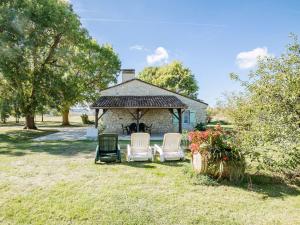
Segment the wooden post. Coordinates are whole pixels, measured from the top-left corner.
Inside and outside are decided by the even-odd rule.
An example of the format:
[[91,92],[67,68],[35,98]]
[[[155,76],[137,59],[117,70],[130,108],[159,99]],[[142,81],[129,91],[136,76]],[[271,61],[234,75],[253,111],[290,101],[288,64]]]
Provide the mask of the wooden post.
[[140,109],[137,109],[137,132],[139,132],[139,124],[140,114],[139,116]]
[[98,128],[98,119],[99,109],[96,109],[95,112],[95,128]]
[[178,132],[181,133],[182,133],[182,109],[180,108],[177,109],[179,122],[178,125]]

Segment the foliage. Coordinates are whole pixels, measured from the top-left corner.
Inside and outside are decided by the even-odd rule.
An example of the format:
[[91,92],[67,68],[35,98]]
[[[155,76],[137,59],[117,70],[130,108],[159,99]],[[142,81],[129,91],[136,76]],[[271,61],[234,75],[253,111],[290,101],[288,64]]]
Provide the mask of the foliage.
[[120,62],[117,56],[113,51],[111,47],[106,45],[100,46],[93,40],[89,36],[86,30],[82,27],[79,19],[68,2],[59,0],[41,0],[37,1],[25,0],[3,0],[0,4],[0,74],[5,81],[9,90],[17,100],[17,107],[21,114],[26,117],[26,127],[35,129],[34,116],[41,106],[47,105],[52,108],[55,107],[64,112],[68,112],[70,106],[84,100],[90,100],[92,95],[99,95],[99,90],[116,80],[116,74],[120,67]]
[[188,131],[187,130],[183,130],[182,133],[182,138],[181,145],[184,149],[188,149],[189,144],[188,135]]
[[3,76],[0,72],[0,120],[4,123],[6,123],[6,121],[9,117],[11,113],[12,109],[11,105],[9,100],[11,96],[7,89],[7,84],[3,77]]
[[300,63],[300,46],[296,37],[294,37],[294,42],[288,46],[287,52],[278,57],[269,57],[258,60],[257,69],[249,74],[249,81],[240,81],[237,75],[233,74],[231,76],[240,82],[244,88],[244,92],[227,96],[224,105],[226,105],[226,112],[234,124],[237,131],[238,140],[241,148],[252,160],[259,168],[277,172],[281,172],[286,174],[291,173],[296,170],[300,163]]
[[223,120],[213,120],[215,121],[211,121],[209,125],[215,125],[219,124],[223,126],[226,125],[231,125],[231,123],[227,121]]
[[3,123],[6,123],[6,121],[9,117],[11,112],[11,107],[8,100],[6,99],[1,99],[0,97],[0,118]]
[[239,148],[235,144],[235,139],[232,133],[224,131],[220,125],[216,125],[215,129],[209,129],[205,131],[195,131],[189,133],[190,148],[193,154],[200,153],[202,158],[202,163],[205,164],[203,172],[212,176],[220,178],[225,177],[231,179],[229,180],[237,181],[242,179],[244,175],[245,169],[245,159]]
[[145,81],[167,89],[177,92],[183,95],[195,98],[197,97],[197,92],[199,88],[196,81],[195,77],[190,69],[184,66],[181,62],[177,61],[173,61],[172,63],[168,64],[158,67],[148,67],[144,68],[144,70],[139,73],[139,78]]
[[209,106],[206,110],[207,118],[207,123],[210,123],[213,118],[214,115],[216,115],[216,113],[214,109],[210,107]]
[[52,94],[57,95],[56,106],[59,111],[68,113],[71,106],[80,103],[95,101],[99,96],[100,90],[107,87],[112,82],[116,82],[117,74],[120,69],[121,64],[119,58],[113,50],[111,46],[105,45],[100,46],[93,40],[87,40],[82,45],[76,55],[70,55],[65,63],[65,69],[64,74],[58,81],[59,88],[58,92]]
[[206,129],[206,124],[202,123],[198,123],[197,125],[196,123],[195,130],[200,131],[205,131]]
[[56,75],[54,68],[59,68],[58,59],[64,57],[69,50],[70,43],[76,43],[85,36],[85,31],[81,28],[79,19],[68,4],[57,0],[40,0],[42,1],[16,0],[11,1],[3,0],[0,6],[0,36],[1,44],[0,46],[2,50],[0,54],[0,71],[7,82],[12,92],[19,97],[22,112],[31,124],[28,124],[29,128],[35,128],[34,121],[34,115],[38,106],[45,103],[48,99],[49,91],[55,87]]

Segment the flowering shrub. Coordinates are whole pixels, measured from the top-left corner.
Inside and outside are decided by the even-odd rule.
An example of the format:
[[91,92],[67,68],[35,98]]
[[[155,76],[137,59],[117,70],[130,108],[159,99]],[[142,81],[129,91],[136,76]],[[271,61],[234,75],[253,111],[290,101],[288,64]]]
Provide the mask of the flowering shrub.
[[188,137],[190,144],[190,149],[193,155],[194,154],[200,153],[202,158],[202,163],[208,165],[204,165],[203,173],[209,174],[218,177],[227,177],[230,179],[237,179],[242,178],[245,168],[245,161],[243,156],[239,150],[234,142],[234,136],[228,132],[225,132],[219,124],[213,129],[209,129],[205,131],[197,131],[189,132]]

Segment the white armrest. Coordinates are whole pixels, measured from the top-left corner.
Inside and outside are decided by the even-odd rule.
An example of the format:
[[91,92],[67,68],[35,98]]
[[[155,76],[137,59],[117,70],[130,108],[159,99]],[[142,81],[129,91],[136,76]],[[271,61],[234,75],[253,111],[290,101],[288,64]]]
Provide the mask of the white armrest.
[[179,150],[182,155],[182,158],[184,161],[185,157],[184,150],[180,147]]
[[117,147],[118,147],[118,151],[119,150],[121,149],[119,143]]
[[127,155],[131,155],[131,147],[128,143],[127,148]]
[[156,144],[154,145],[155,151],[159,152],[160,156],[160,161],[163,162],[165,160],[164,157],[163,151],[161,147]]
[[150,146],[149,145],[148,153],[151,160],[152,161],[154,161],[154,156],[152,151],[152,147]]
[[130,160],[131,152],[131,148],[129,144],[127,146],[127,159],[128,163]]
[[160,155],[163,154],[162,148],[156,144],[154,146],[155,152],[158,151]]

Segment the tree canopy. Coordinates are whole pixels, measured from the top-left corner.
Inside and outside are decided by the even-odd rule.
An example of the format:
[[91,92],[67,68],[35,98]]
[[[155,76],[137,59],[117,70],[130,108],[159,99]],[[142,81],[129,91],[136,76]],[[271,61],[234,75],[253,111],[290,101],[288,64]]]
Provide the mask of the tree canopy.
[[287,52],[278,57],[269,57],[260,59],[256,70],[251,72],[248,81],[241,81],[235,73],[231,75],[234,79],[240,81],[245,90],[243,93],[231,95],[227,98],[226,107],[227,113],[235,125],[237,130],[241,146],[251,157],[253,160],[257,160],[260,167],[287,173],[294,170],[300,164],[300,46],[296,36],[294,42],[288,46]]
[[106,45],[100,46],[93,40],[89,36],[86,30],[82,27],[78,17],[73,11],[71,5],[65,1],[57,0],[5,0],[0,3],[0,72],[7,85],[7,91],[11,93],[17,99],[18,107],[22,115],[26,117],[26,128],[35,128],[34,116],[38,108],[45,105],[51,105],[61,109],[69,108],[73,104],[84,100],[89,100],[99,92],[99,88],[105,87],[111,82],[115,81],[117,73],[120,68],[120,62],[117,56],[111,47]]
[[144,70],[139,73],[138,77],[145,81],[167,89],[177,92],[188,97],[197,98],[197,92],[199,88],[195,77],[190,69],[184,66],[180,61],[174,61],[169,64],[164,65],[159,67],[148,67],[144,68]]

